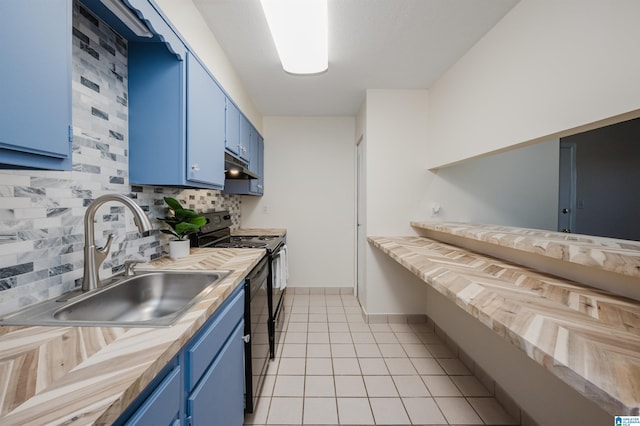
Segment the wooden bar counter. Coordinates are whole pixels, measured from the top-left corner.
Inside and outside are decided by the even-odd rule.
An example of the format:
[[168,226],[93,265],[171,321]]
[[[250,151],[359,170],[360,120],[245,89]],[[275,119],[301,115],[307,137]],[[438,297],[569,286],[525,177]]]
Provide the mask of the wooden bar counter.
[[405,237],[369,237],[369,242],[396,261],[478,321],[526,354],[530,358],[568,385],[612,415],[640,415],[640,302],[525,267],[425,237],[410,236]]

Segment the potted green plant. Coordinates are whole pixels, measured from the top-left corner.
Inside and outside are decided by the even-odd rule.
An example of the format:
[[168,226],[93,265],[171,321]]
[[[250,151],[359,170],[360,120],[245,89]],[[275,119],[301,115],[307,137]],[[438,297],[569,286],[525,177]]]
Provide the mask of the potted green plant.
[[191,234],[196,232],[206,223],[206,219],[193,210],[183,208],[179,201],[170,197],[164,197],[165,202],[169,207],[172,215],[159,219],[169,225],[171,229],[162,229],[161,232],[171,235],[176,238],[170,241],[170,257],[174,259],[185,257],[189,255],[190,242],[187,237]]

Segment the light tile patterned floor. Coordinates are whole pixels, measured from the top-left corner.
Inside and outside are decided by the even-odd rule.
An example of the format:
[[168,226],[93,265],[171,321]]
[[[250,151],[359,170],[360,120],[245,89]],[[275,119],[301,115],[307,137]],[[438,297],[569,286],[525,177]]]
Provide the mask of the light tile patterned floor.
[[492,425],[514,425],[519,423],[510,417],[491,394],[425,324],[365,324],[357,299],[353,295],[327,294],[294,294],[287,292],[285,331],[276,359],[270,363],[268,372],[255,413],[245,417],[245,425]]

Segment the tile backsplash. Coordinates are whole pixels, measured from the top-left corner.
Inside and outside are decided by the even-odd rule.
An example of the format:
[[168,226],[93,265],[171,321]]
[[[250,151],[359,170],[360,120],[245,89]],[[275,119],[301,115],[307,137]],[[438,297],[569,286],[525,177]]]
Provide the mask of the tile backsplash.
[[0,315],[47,298],[54,297],[79,285],[82,281],[84,236],[83,220],[86,207],[96,197],[109,193],[125,194],[133,199],[149,214],[155,229],[144,239],[137,231],[131,213],[122,205],[109,203],[99,209],[96,224],[96,245],[103,245],[109,232],[116,236],[109,255],[99,274],[105,278],[120,270],[126,259],[152,260],[168,251],[168,237],[157,230],[165,226],[156,219],[166,214],[163,196],[178,198],[187,207],[198,211],[231,210],[234,227],[240,226],[240,197],[223,194],[219,191],[130,185],[128,179],[127,42],[78,3],[73,6],[73,56],[72,65],[73,169],[68,172],[12,170],[0,170]]

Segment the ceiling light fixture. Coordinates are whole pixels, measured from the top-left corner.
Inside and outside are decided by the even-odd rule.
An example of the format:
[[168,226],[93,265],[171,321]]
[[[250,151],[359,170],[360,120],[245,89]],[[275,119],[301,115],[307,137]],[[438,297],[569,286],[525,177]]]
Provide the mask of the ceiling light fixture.
[[122,2],[122,0],[100,0],[103,4],[135,34],[140,37],[150,38],[154,36],[149,30],[145,24],[141,22],[139,18],[135,15],[133,11]]
[[316,74],[328,70],[328,21],[327,0],[261,0],[262,7],[284,70],[292,74]]

